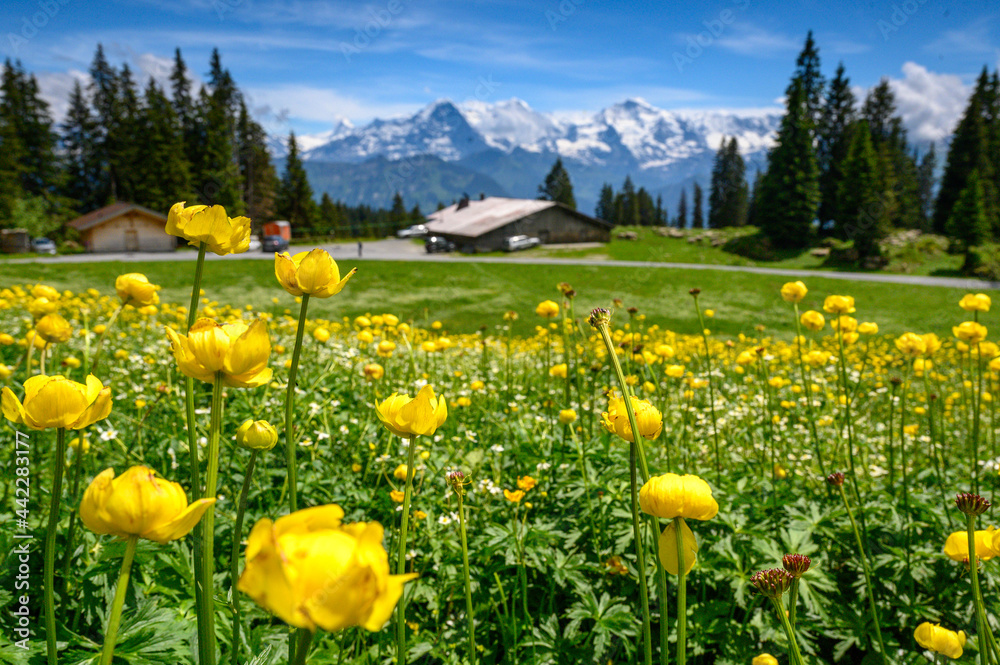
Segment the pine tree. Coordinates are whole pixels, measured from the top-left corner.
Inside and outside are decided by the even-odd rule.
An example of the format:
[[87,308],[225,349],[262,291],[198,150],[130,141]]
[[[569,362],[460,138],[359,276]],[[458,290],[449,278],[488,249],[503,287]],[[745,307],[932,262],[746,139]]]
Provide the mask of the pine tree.
[[604,183],[601,189],[597,205],[595,209],[595,217],[613,224],[618,224],[614,216],[614,204],[615,194],[612,185],[608,183]]
[[274,198],[278,180],[267,143],[268,137],[262,126],[250,116],[244,100],[240,98],[237,125],[237,134],[239,170],[242,183],[243,201],[248,216],[253,220],[262,222],[273,218],[275,205]]
[[655,225],[660,226],[667,226],[666,212],[663,205],[662,195],[657,195],[655,207]]
[[949,235],[959,240],[965,245],[968,259],[970,249],[983,244],[991,238],[992,228],[986,210],[985,190],[978,169],[974,168],[970,173],[967,181],[954,205],[946,227]]
[[276,212],[282,218],[290,222],[294,230],[308,229],[312,227],[316,214],[316,205],[313,199],[313,191],[310,185],[304,168],[298,154],[298,148],[294,133],[291,131],[288,142],[288,154],[286,158],[285,169],[279,185],[276,200]]
[[814,131],[820,120],[820,116],[823,105],[823,94],[825,82],[821,72],[821,66],[818,48],[815,43],[811,29],[807,35],[804,46],[797,59],[794,77],[802,83],[806,113],[810,121],[810,131]]
[[937,165],[937,157],[934,143],[931,143],[928,152],[924,154],[919,163],[917,178],[918,178],[918,205],[920,216],[920,228],[927,233],[932,230],[932,221],[934,200],[933,195],[936,178],[935,173]]
[[19,149],[17,135],[13,125],[5,116],[0,116],[0,227],[5,228],[15,225],[13,221],[16,205],[25,195],[21,185],[21,165],[18,160]]
[[190,166],[184,147],[183,131],[172,103],[151,77],[144,92],[144,103],[139,125],[145,146],[141,157],[135,165],[135,202],[165,214],[174,202],[188,199],[191,193]]
[[99,166],[100,174],[92,200],[96,206],[101,206],[117,199],[119,187],[116,158],[120,112],[119,111],[118,78],[116,70],[110,65],[105,57],[102,45],[98,44],[94,59],[90,69],[91,80],[89,89],[93,112],[94,121],[93,144],[95,160]]
[[564,167],[561,158],[557,158],[552,168],[545,178],[544,183],[538,187],[539,198],[560,203],[574,210],[577,208],[572,185],[568,172]]
[[777,248],[800,248],[808,245],[819,201],[819,172],[812,140],[803,84],[794,78],[787,94],[787,109],[776,136],[776,145],[768,155],[768,168],[760,186],[760,194],[755,214],[761,229]]
[[389,221],[390,227],[386,230],[394,234],[398,231],[407,226],[408,216],[401,193],[398,191],[393,195],[392,206],[389,212]]
[[682,229],[687,228],[688,222],[687,208],[686,191],[682,189],[678,205],[676,224],[677,227]]
[[[939,233],[945,233],[959,195],[968,185],[971,172],[982,165],[991,173],[984,174],[981,170],[977,175],[981,185],[996,172],[1000,158],[990,152],[991,123],[997,122],[990,117],[991,95],[991,80],[986,68],[984,67],[952,138],[934,212],[934,230]],[[997,207],[995,201],[990,201],[990,193],[985,188],[983,205],[988,219]]]
[[760,227],[759,214],[759,203],[761,192],[761,185],[764,174],[760,169],[756,170],[753,184],[749,199],[747,214],[747,226]]
[[636,194],[636,203],[638,214],[639,224],[643,226],[653,226],[656,222],[656,212],[654,203],[652,197],[644,187],[641,187]]
[[104,203],[96,197],[103,177],[96,142],[97,126],[82,86],[77,79],[70,96],[68,110],[61,128],[62,146],[64,151],[65,169],[66,176],[62,193],[76,202],[78,209],[82,211],[91,211]]
[[842,169],[846,175],[837,194],[841,200],[840,209],[841,217],[835,220],[846,236],[854,241],[854,246],[860,261],[881,256],[878,242],[886,236],[891,226],[888,209],[885,204],[886,192],[880,186],[879,161],[872,143],[870,131],[866,122],[862,120],[852,128],[850,145]]
[[116,198],[126,201],[136,201],[138,193],[135,180],[140,160],[150,153],[149,137],[141,132],[140,112],[136,85],[128,65],[124,64],[118,74],[116,89],[118,94],[116,123],[107,141],[111,147],[110,158],[113,172],[116,176],[117,185]]
[[317,216],[319,220],[315,227],[318,234],[336,237],[339,225],[339,211],[336,205],[331,198],[325,191],[322,195],[318,210]]
[[0,84],[0,117],[9,125],[13,135],[4,144],[4,150],[10,150],[12,154],[5,156],[16,164],[16,169],[19,173],[20,187],[27,196],[41,196],[47,200],[50,208],[56,203],[53,196],[59,184],[60,165],[56,150],[57,136],[53,130],[47,102],[42,99],[37,80],[34,75],[28,75],[19,61],[13,64],[7,59]]
[[692,228],[699,229],[704,228],[703,201],[702,202],[703,196],[702,189],[698,183],[693,184],[693,201],[692,224]]
[[627,175],[616,201],[616,215],[618,219],[617,223],[621,225],[635,226],[639,225],[639,208],[635,188],[630,176]]
[[848,129],[856,120],[856,99],[850,85],[850,80],[845,75],[843,63],[838,66],[834,79],[830,82],[817,133],[817,160],[820,173],[819,183],[821,200],[818,212],[821,233],[832,232],[832,220],[840,218],[838,190],[846,175],[840,170],[846,157],[850,141]]
[[710,228],[721,228],[727,226],[744,226],[746,221],[749,194],[745,176],[745,163],[739,152],[737,139],[733,137],[729,142],[723,140],[716,158],[716,164],[713,170],[709,199],[709,209],[708,224]]
[[237,101],[232,79],[227,70],[222,69],[218,51],[214,49],[212,55],[209,88],[203,88],[199,103],[202,144],[194,174],[194,185],[201,201],[206,204],[215,204],[225,206],[230,215],[244,212],[244,206],[237,154],[233,106]]

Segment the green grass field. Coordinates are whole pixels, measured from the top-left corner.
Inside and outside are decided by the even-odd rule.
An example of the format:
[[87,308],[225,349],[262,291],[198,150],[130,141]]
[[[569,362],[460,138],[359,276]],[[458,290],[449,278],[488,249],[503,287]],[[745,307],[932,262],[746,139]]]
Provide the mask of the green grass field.
[[[442,320],[452,332],[470,332],[499,323],[505,310],[519,311],[517,331],[530,332],[539,321],[525,304],[558,297],[557,283],[567,281],[577,290],[576,315],[584,317],[591,307],[610,306],[613,298],[622,298],[626,307],[634,306],[647,316],[647,324],[658,324],[682,333],[697,332],[697,321],[688,291],[695,287],[702,289],[702,306],[716,310],[715,332],[729,334],[750,333],[758,323],[786,338],[791,332],[790,306],[781,300],[778,290],[788,277],[705,270],[606,268],[596,259],[593,266],[564,266],[457,263],[360,261],[358,274],[339,296],[311,303],[309,315],[319,317],[353,316],[369,312],[391,312],[423,324],[427,316]],[[897,334],[907,330],[948,332],[955,321],[955,306],[965,291],[959,289],[827,279],[818,274],[805,280],[810,291],[801,309],[820,309],[826,294],[847,294],[856,297],[859,320],[876,321],[884,332]],[[0,282],[6,285],[43,282],[61,289],[78,290],[92,285],[110,294],[117,274],[140,271],[162,287],[162,300],[187,303],[194,262],[156,262],[0,265]],[[296,308],[292,299],[277,285],[270,260],[207,261],[204,281],[207,298],[223,303],[248,303],[259,309],[277,313]],[[355,264],[344,261],[342,272]]]

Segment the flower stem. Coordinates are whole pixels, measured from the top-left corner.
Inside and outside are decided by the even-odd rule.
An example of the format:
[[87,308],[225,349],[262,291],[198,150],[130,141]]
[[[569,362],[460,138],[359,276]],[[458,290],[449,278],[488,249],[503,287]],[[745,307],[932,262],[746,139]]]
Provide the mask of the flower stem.
[[123,301],[114,312],[108,321],[95,347],[93,358],[90,367],[90,373],[93,374],[97,369],[101,356],[103,345],[108,334],[125,306]]
[[719,483],[721,479],[721,461],[719,447],[719,437],[717,419],[715,407],[715,386],[712,371],[712,366],[711,355],[708,337],[706,330],[703,313],[698,303],[698,298],[696,293],[693,298],[697,314],[699,318],[700,332],[704,342],[705,348],[705,355],[708,379],[710,398],[710,411],[712,422],[713,433],[714,453],[716,465],[716,483]]
[[858,527],[842,484],[838,488],[853,530],[862,564],[870,610],[883,662],[888,664],[888,660],[882,637],[874,596],[874,592],[868,559]]
[[126,542],[126,549],[122,563],[108,624],[105,635],[100,665],[111,665],[119,629],[121,616],[130,576],[130,572],[136,550],[138,535],[130,535]]
[[629,463],[631,508],[638,569],[638,582],[643,613],[643,641],[645,664],[652,665],[652,642],[648,590],[646,582],[646,564],[639,517],[637,475],[637,460],[640,464],[644,482],[648,479],[649,473],[631,400],[631,395],[620,364],[616,355],[614,345],[606,322],[600,322],[597,328],[602,337],[618,379],[632,434]]
[[[192,377],[185,377],[185,412],[187,439],[190,459],[191,489],[191,502],[200,497],[201,489],[200,466],[196,426],[194,389],[194,381]],[[207,244],[200,243],[188,312],[186,332],[190,330],[196,320]],[[202,525],[195,527],[195,535],[193,545],[193,561],[195,570],[194,581],[196,606],[201,609],[203,592],[200,574],[196,571],[201,571],[202,565],[201,539]],[[206,618],[200,610],[197,615],[199,664],[208,662],[205,649],[209,639],[206,630]]]
[[[214,599],[214,503],[208,506],[202,521],[202,567],[201,572],[202,602],[199,608],[199,614],[205,613],[205,646],[204,659],[200,665],[214,665],[216,661],[214,619],[215,608]],[[217,373],[213,385],[205,489],[204,498],[214,498],[217,493],[217,480],[219,460],[219,444],[223,404],[222,395],[222,380],[221,373]]]
[[462,492],[456,492],[458,500],[459,525],[463,559],[463,571],[468,629],[469,655],[469,665],[475,665],[476,661],[475,628],[474,614],[471,591],[470,571],[464,509]]
[[289,504],[290,512],[295,512],[297,508],[297,468],[295,459],[296,445],[293,428],[293,417],[295,386],[298,366],[301,352],[309,298],[309,294],[303,294],[301,298],[301,304],[293,353],[290,366],[286,396],[285,413],[285,427],[287,478],[289,493]]
[[[406,560],[406,551],[409,510],[412,493],[412,482],[415,470],[414,465],[416,442],[416,436],[412,436],[409,441],[407,459],[407,473],[402,511],[402,517],[398,549],[396,574],[400,575],[405,574]],[[397,665],[404,665],[406,661],[406,650],[405,591],[399,597],[397,608]]]
[[677,665],[686,665],[686,568],[683,537],[684,517],[675,517],[674,522],[677,554],[678,576],[677,607]]
[[230,573],[232,589],[233,635],[231,656],[233,665],[239,665],[240,641],[240,635],[242,627],[239,600],[239,593],[236,587],[238,576],[238,569],[240,546],[242,538],[242,529],[247,503],[249,489],[258,453],[259,452],[253,449],[244,476],[244,480],[239,498],[237,514],[233,532],[233,543],[230,564]]
[[991,637],[989,624],[985,614],[978,576],[978,560],[975,539],[975,515],[967,514],[967,536],[968,542],[970,575],[976,616],[978,649],[982,665],[986,665],[990,662],[989,653],[986,649],[987,637]]
[[803,665],[804,662],[796,639],[792,624],[785,612],[780,596],[772,599],[773,604],[785,630],[788,641],[790,654],[796,665]]
[[788,618],[791,625],[794,628],[796,621],[796,610],[798,594],[799,581],[799,577],[794,577],[791,583],[789,594],[789,599]]
[[309,648],[314,636],[313,632],[307,629],[298,629],[295,633],[295,638],[296,642],[294,659],[290,659],[291,665],[306,665]]
[[796,333],[796,344],[799,368],[804,392],[806,396],[807,416],[810,427],[810,435],[820,472],[824,479],[827,475],[819,444],[819,440],[813,410],[812,386],[811,371],[808,378],[802,353],[802,333],[798,303],[793,303],[795,315]]
[[62,488],[63,470],[65,466],[66,445],[65,428],[58,428],[56,452],[54,459],[53,483],[50,498],[49,512],[44,549],[44,567],[43,598],[45,614],[44,620],[46,632],[47,658],[49,665],[57,665],[57,642],[54,599],[54,579],[56,532],[58,527]]
[[[69,572],[73,556],[77,511],[71,511],[67,538],[64,548],[62,567],[62,581],[64,590],[68,588]],[[81,429],[77,433],[79,437],[79,444],[74,451],[74,461],[70,484],[70,497],[71,505],[78,505],[78,498],[79,480],[81,472],[83,451],[83,442],[85,430]]]

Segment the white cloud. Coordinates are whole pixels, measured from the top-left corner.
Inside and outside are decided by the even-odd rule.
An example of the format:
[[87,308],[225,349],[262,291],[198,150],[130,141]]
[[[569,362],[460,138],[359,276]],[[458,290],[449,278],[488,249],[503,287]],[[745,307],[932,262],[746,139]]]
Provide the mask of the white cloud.
[[771,57],[797,51],[802,48],[802,40],[744,23],[734,25],[732,33],[722,35],[717,42],[721,47],[739,54],[744,55],[763,57]]
[[259,109],[272,116],[278,124],[288,119],[315,122],[326,122],[332,125],[340,118],[345,117],[356,123],[365,123],[375,118],[383,118],[415,113],[422,104],[391,103],[363,100],[356,97],[341,94],[334,90],[303,85],[287,85],[271,88],[252,87],[245,90],[254,107],[263,107]]
[[890,84],[895,95],[898,113],[903,119],[912,139],[924,141],[940,141],[951,135],[968,102],[971,89],[956,75],[935,73],[914,62],[905,62],[902,68],[903,78],[890,78]]
[[78,70],[71,70],[64,72],[40,72],[35,74],[39,87],[41,98],[48,103],[51,116],[56,123],[61,122],[65,116],[68,109],[70,95],[76,81],[85,86],[90,82],[90,76],[85,72]]

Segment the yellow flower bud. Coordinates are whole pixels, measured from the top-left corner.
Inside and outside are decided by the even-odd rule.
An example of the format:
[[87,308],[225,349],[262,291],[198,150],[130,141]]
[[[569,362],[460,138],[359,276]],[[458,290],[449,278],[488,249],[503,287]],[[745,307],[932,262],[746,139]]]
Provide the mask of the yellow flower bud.
[[262,451],[271,449],[277,444],[278,435],[276,428],[264,420],[259,420],[247,419],[238,429],[236,435],[237,442],[240,446],[250,450],[257,450]]

